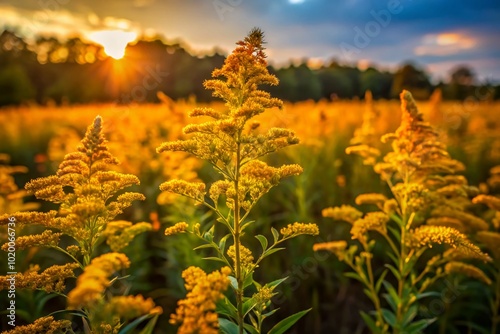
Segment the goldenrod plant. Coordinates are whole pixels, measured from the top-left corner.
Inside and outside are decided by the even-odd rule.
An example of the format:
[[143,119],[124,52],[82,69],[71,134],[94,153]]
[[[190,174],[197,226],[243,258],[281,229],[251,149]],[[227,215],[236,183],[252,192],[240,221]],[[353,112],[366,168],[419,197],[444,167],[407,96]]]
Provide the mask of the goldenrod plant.
[[[155,321],[159,310],[154,308],[149,300],[142,302],[148,305],[136,310],[139,304],[135,299],[143,297],[116,297],[106,304],[106,318],[102,320],[102,313],[97,312],[103,304],[105,288],[110,286],[113,280],[106,282],[107,277],[128,266],[128,259],[124,254],[112,253],[98,257],[98,247],[106,241],[113,252],[118,252],[128,245],[135,236],[151,229],[150,224],[115,221],[115,218],[131,205],[134,200],[144,200],[143,194],[121,191],[140,182],[136,176],[112,171],[110,167],[119,164],[117,160],[108,150],[102,127],[102,120],[99,115],[88,129],[76,152],[67,154],[60,165],[56,175],[36,179],[29,182],[25,188],[39,199],[49,201],[58,205],[60,209],[47,212],[18,212],[0,215],[0,225],[6,225],[14,220],[17,227],[36,226],[43,228],[42,232],[37,234],[19,235],[15,241],[15,250],[19,251],[35,247],[45,247],[54,249],[66,255],[69,260],[67,264],[50,266],[41,272],[39,266],[33,265],[23,273],[19,272],[15,275],[16,289],[42,290],[48,293],[55,293],[69,298],[69,307],[74,309],[76,314],[81,314],[87,333],[116,333],[125,323],[121,319],[125,321],[145,315]],[[76,278],[79,270],[84,271],[78,280],[76,288],[67,294],[66,283],[67,279]],[[9,276],[0,276],[0,289],[7,289]],[[2,250],[7,251],[10,243],[4,243]]]
[[[491,334],[497,334],[500,330],[500,245],[500,198],[491,194],[482,194],[477,196],[473,199],[473,203],[486,205],[493,213],[490,230],[480,231],[474,236],[487,250],[491,255],[493,259],[492,264],[488,269],[489,275],[492,279],[490,299],[490,305],[492,323],[491,328]],[[488,184],[491,189],[500,189],[500,165],[492,168],[490,172],[491,176],[488,180]]]
[[[265,257],[285,248],[279,247],[284,241],[302,234],[318,235],[318,226],[311,223],[295,223],[281,229],[271,228],[272,237],[271,241],[263,235],[252,235],[251,230],[259,221],[250,220],[250,214],[259,199],[286,177],[301,174],[302,168],[296,164],[272,167],[258,158],[299,142],[293,131],[283,128],[273,128],[260,133],[260,124],[255,118],[270,108],[282,108],[282,101],[259,89],[260,85],[278,85],[278,79],[267,71],[263,42],[263,32],[259,29],[253,29],[244,40],[237,43],[237,47],[226,59],[223,66],[212,73],[214,79],[204,82],[205,88],[213,90],[213,96],[223,99],[227,109],[218,111],[210,108],[196,108],[191,112],[190,117],[205,117],[206,122],[187,125],[184,130],[185,135],[191,135],[188,139],[162,143],[157,152],[184,151],[210,163],[222,178],[210,184],[180,180],[170,180],[161,185],[159,189],[188,197],[211,210],[217,218],[211,226],[202,226],[198,223],[180,222],[164,231],[166,235],[183,232],[193,233],[204,242],[198,248],[212,248],[216,254],[206,259],[222,262],[225,266],[217,277],[222,277],[230,272],[228,277],[234,296],[228,293],[218,302],[216,312],[197,319],[207,321],[208,325],[201,321],[194,323],[190,320],[193,315],[187,312],[203,313],[197,304],[190,308],[184,308],[194,293],[200,293],[199,298],[204,299],[205,292],[200,292],[192,287],[191,278],[192,272],[203,277],[207,275],[196,269],[185,272],[186,286],[189,292],[188,298],[178,304],[181,309],[172,318],[173,322],[182,324],[178,333],[215,333],[219,328],[224,333],[262,333],[262,322],[275,312],[271,307],[271,299],[277,293],[273,290],[286,278],[263,284],[254,281],[253,274]],[[267,333],[272,334],[285,333],[307,310],[290,316],[277,324]],[[252,251],[250,245],[257,238],[262,250],[257,254]],[[221,288],[215,293],[218,297],[224,286],[223,281],[218,281]],[[214,297],[208,309],[213,310]],[[205,331],[206,325],[213,329]]]
[[[392,194],[389,198],[380,193],[361,194],[355,199],[358,205],[368,204],[379,209],[365,214],[349,205],[325,209],[322,215],[338,220],[344,220],[351,224],[351,237],[358,243],[349,245],[344,239],[315,245],[314,250],[326,250],[332,252],[352,269],[347,276],[363,283],[365,293],[373,303],[374,311],[370,314],[361,311],[362,318],[373,333],[389,333],[402,334],[421,333],[434,319],[419,318],[418,311],[423,298],[440,296],[431,287],[439,279],[455,273],[469,275],[487,284],[492,283],[484,272],[466,260],[492,261],[490,257],[471,242],[465,233],[487,230],[489,225],[483,220],[465,212],[470,196],[477,194],[477,189],[469,186],[465,178],[456,174],[464,169],[463,165],[450,157],[438,135],[429,124],[424,121],[410,93],[404,90],[401,94],[401,123],[396,132],[381,137],[383,142],[392,141],[392,150],[387,153],[381,162],[374,163],[378,152],[372,150],[370,146],[359,142],[354,150],[347,148],[348,152],[360,154],[368,164],[375,164],[374,169],[388,185]],[[385,241],[387,260],[383,271],[376,271],[373,264],[375,244]],[[426,264],[423,256],[426,251],[438,244],[448,246],[448,251],[438,251]]]

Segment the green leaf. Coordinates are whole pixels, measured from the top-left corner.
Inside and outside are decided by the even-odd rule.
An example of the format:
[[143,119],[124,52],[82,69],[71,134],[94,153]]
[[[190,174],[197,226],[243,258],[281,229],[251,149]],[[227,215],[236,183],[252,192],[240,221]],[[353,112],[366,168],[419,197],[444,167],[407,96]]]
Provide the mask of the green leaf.
[[272,254],[281,250],[282,250],[286,249],[282,247],[280,248],[275,248],[269,249],[265,252],[263,252],[265,253],[261,256],[266,257]]
[[257,304],[258,303],[257,298],[251,297],[253,298],[250,298],[246,301],[244,302],[242,307],[244,316],[245,317]]
[[268,333],[269,334],[282,334],[284,333],[290,328],[302,317],[312,309],[308,309],[294,314],[284,319],[274,326]]
[[238,290],[238,284],[237,279],[233,276],[228,276],[229,279],[232,287],[236,290]]
[[159,314],[156,314],[148,323],[144,328],[139,334],[152,334],[158,318]]
[[274,288],[281,284],[283,282],[288,279],[288,277],[284,277],[284,278],[273,281],[265,285],[270,288]]
[[383,308],[381,311],[385,321],[392,327],[395,327],[397,321],[396,316],[394,313],[387,309]]
[[383,284],[385,288],[388,293],[383,295],[384,297],[390,305],[394,312],[397,310],[398,306],[401,302],[400,298],[399,298],[398,294],[392,285],[388,282],[384,280]]
[[203,244],[194,248],[193,250],[197,250],[207,248],[217,248],[213,245],[215,244],[209,243],[205,243],[207,244]]
[[402,326],[405,327],[411,323],[416,316],[418,312],[418,304],[413,304],[415,305],[410,306],[408,310],[409,311],[406,311],[402,320]]
[[245,322],[244,327],[250,334],[260,334],[258,330],[251,325],[246,323]]
[[216,311],[218,314],[222,314],[227,316],[237,321],[238,316],[237,313],[237,309],[225,295],[223,299],[216,303]]
[[[132,333],[136,333],[136,331],[135,330],[138,325],[149,318],[153,317],[153,315],[149,314],[146,314],[136,319],[124,327],[119,331],[119,334],[125,334]],[[154,315],[156,318],[158,315]]]
[[225,264],[227,264],[225,260],[224,262],[224,260],[217,257],[206,257],[202,259],[205,260],[209,260],[221,262]]
[[278,241],[279,237],[279,233],[276,229],[272,227],[271,229],[272,235],[273,233],[274,243],[276,243]]
[[255,237],[258,239],[262,247],[263,252],[265,252],[267,248],[268,244],[268,241],[266,237],[262,235],[256,235]]
[[262,319],[264,319],[272,315],[278,311],[280,309],[278,308],[274,309],[272,311],[265,313],[261,315],[262,317]]
[[243,289],[244,289],[249,286],[253,284],[254,280],[253,279],[253,272],[251,272],[251,273],[245,276],[243,283]]
[[383,282],[386,275],[388,271],[387,268],[380,276],[377,281],[375,287],[376,294],[377,293],[379,293],[382,283]]
[[222,254],[223,253],[225,252],[225,247],[227,239],[232,235],[230,234],[226,234],[219,242],[219,248]]
[[396,269],[393,265],[389,264],[385,264],[385,268],[386,267],[391,270],[392,273],[398,281],[401,280],[401,276],[397,268]]
[[364,280],[355,272],[348,272],[344,273],[344,276],[360,281],[362,283],[364,283]]
[[[220,330],[225,334],[237,334],[239,333],[239,329],[237,324],[232,322],[228,320],[223,318],[219,318],[219,322]],[[247,333],[245,330],[244,333]]]
[[367,326],[368,326],[372,333],[380,333],[380,329],[377,327],[375,322],[368,314],[363,311],[360,311],[360,314],[364,321]]
[[422,333],[424,329],[428,327],[430,324],[436,320],[436,318],[432,318],[434,319],[423,319],[415,322],[405,328],[405,331],[409,334],[418,334]]

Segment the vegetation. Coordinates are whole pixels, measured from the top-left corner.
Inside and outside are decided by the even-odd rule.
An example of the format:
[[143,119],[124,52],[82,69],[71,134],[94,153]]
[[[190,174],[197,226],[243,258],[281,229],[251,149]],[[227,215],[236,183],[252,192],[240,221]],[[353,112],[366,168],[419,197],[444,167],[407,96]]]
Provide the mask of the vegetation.
[[[1,324],[6,333],[269,333],[425,333],[499,332],[499,182],[500,142],[498,113],[500,105],[493,101],[494,91],[469,96],[467,103],[443,101],[439,90],[427,101],[415,102],[410,91],[400,91],[400,102],[377,100],[368,92],[363,102],[346,100],[330,101],[281,102],[275,89],[279,77],[267,68],[261,30],[252,30],[203,85],[218,101],[203,103],[192,98],[174,101],[162,92],[155,95],[161,104],[4,107],[0,115],[0,237],[3,251],[9,252],[10,223],[15,220],[16,252],[16,329],[10,325],[4,309]],[[0,276],[0,289],[9,291],[10,275]],[[7,293],[1,293],[2,306],[11,303]],[[8,267],[8,256],[2,256],[0,266]],[[457,77],[457,82],[466,86],[465,74]],[[301,67],[302,75],[311,75],[310,68]]]

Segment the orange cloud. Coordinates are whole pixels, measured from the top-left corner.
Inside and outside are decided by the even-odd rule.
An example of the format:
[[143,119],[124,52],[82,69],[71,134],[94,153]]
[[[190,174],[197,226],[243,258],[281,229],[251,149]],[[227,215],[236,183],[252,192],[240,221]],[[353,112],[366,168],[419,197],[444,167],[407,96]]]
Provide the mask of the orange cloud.
[[416,47],[414,50],[415,55],[421,56],[425,55],[444,56],[455,54],[473,48],[477,44],[475,39],[465,33],[457,32],[445,32],[445,33],[425,35],[422,40],[422,44]]

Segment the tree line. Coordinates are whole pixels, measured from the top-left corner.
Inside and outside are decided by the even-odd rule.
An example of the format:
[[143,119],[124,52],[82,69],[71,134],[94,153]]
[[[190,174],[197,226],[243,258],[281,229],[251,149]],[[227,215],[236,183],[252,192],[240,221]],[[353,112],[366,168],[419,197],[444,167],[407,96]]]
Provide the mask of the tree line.
[[[38,37],[30,43],[15,33],[15,29],[4,29],[0,36],[0,106],[24,104],[114,102],[120,103],[141,102],[158,102],[158,90],[174,99],[187,98],[193,96],[199,101],[209,101],[213,98],[203,87],[203,81],[210,78],[213,69],[221,67],[225,56],[220,52],[203,55],[192,54],[185,46],[178,43],[167,43],[160,37],[140,40],[127,46],[124,59],[118,61],[106,56],[102,46],[84,41],[78,37],[61,41],[54,37]],[[435,88],[440,88],[444,99],[462,100],[472,96],[485,96],[484,91],[488,92],[487,99],[500,99],[500,86],[488,84],[477,85],[473,70],[466,66],[459,66],[452,71],[449,81],[433,85],[427,73],[413,63],[404,63],[395,72],[383,71],[373,67],[362,70],[354,66],[344,65],[333,60],[328,64],[315,68],[310,68],[305,60],[300,64],[295,64],[285,67],[268,69],[280,79],[280,85],[267,89],[276,97],[293,102],[310,99],[344,99],[363,98],[365,91],[370,90],[376,99],[395,99],[403,89],[410,90],[417,99],[427,99]]]

